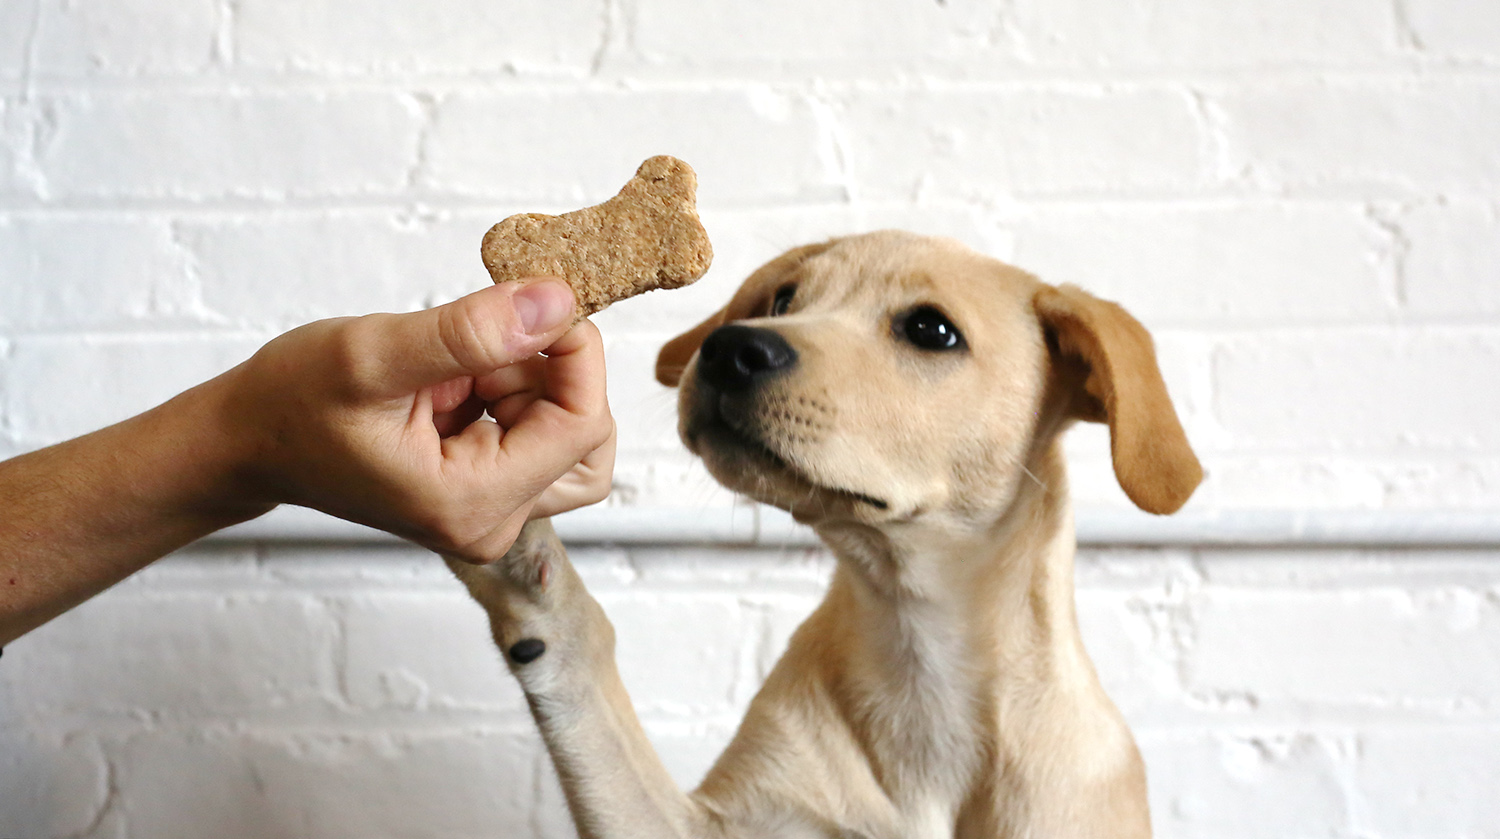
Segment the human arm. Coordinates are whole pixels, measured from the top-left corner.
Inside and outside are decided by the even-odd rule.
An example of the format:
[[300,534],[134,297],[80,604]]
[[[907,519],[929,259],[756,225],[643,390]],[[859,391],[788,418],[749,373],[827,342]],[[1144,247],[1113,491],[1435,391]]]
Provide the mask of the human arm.
[[[613,459],[613,424],[604,395],[602,341],[589,322],[571,329],[571,296],[560,282],[548,281],[490,287],[446,306],[415,313],[319,321],[276,338],[243,364],[145,413],[89,435],[0,463],[0,645],[7,642],[119,581],[151,561],[217,529],[256,517],[284,502],[304,505],[395,533],[451,557],[482,563],[501,556],[529,516],[548,515],[598,500],[607,492]],[[528,312],[542,318],[529,332],[522,321]],[[488,409],[500,422],[482,419]]]

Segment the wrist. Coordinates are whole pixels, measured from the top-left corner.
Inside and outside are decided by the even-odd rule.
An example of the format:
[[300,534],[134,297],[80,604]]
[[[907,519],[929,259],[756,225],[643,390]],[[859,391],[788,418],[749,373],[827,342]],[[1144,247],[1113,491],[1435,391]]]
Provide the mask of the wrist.
[[234,370],[184,392],[137,419],[153,426],[147,430],[148,439],[160,439],[168,449],[159,454],[168,461],[158,467],[165,482],[159,493],[164,508],[180,513],[186,519],[194,520],[205,533],[255,518],[278,506],[260,487],[255,477],[255,465],[260,447],[254,434],[239,428],[231,397]]

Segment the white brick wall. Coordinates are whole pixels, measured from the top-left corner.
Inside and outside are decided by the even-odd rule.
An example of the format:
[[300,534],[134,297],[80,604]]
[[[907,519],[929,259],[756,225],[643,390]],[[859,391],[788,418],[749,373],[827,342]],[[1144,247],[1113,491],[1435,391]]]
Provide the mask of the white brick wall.
[[[1167,379],[1210,475],[1189,512],[1264,510],[1500,513],[1500,4],[1478,0],[1165,0],[1149,4],[1085,0],[769,0],[757,4],[646,0],[373,2],[265,0],[0,0],[0,457],[124,418],[239,360],[270,336],[312,318],[441,303],[487,282],[476,253],[483,230],[512,211],[569,209],[610,196],[646,155],[676,153],[696,166],[717,266],[697,287],[622,305],[603,315],[622,448],[613,506],[704,513],[735,504],[683,455],[672,431],[674,397],[649,379],[660,341],[717,307],[747,271],[785,246],[885,225],[956,236],[1056,281],[1076,282],[1123,302],[1156,332]],[[546,757],[475,610],[432,558],[401,547],[271,543],[195,547],[10,647],[0,661],[0,837],[571,835]],[[1149,763],[1158,834],[1168,837],[1500,837],[1500,544],[1463,550],[1372,545],[1359,548],[1090,547],[1079,562],[1080,618],[1107,685],[1135,726]],[[819,598],[828,559],[806,549],[577,545],[584,572],[619,626],[621,666],[670,769],[686,784],[706,766],[791,630]],[[1074,492],[1086,509],[1120,509],[1100,428],[1074,432]]]

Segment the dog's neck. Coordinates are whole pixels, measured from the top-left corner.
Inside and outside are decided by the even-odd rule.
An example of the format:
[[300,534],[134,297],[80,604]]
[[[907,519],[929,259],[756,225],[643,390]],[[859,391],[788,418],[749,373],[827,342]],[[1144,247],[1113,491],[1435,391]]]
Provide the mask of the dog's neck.
[[990,660],[1020,643],[1028,660],[1060,639],[1077,634],[1073,590],[1074,527],[1060,447],[1054,443],[1034,456],[1008,507],[994,520],[976,526],[935,518],[878,527],[845,523],[820,524],[817,531],[841,562],[833,587],[847,589],[856,614],[885,629],[871,636],[897,645],[889,654],[900,655],[903,637],[888,630],[917,620],[951,638],[984,645],[978,652]]
[[1005,713],[1014,725],[1020,705],[1005,709],[1006,696],[1034,695],[1037,688],[1077,693],[1081,702],[1097,691],[1097,677],[1082,645],[1074,608],[1073,561],[1076,546],[1062,454],[1055,443],[1038,452],[1007,510],[987,527],[951,528],[913,522],[880,529],[839,524],[821,526],[818,531],[840,560],[827,600],[842,626],[838,690],[868,725],[888,729],[871,741],[901,743],[891,760],[905,765],[908,771],[969,773],[982,748],[1005,750],[1006,745],[992,742],[992,720]]

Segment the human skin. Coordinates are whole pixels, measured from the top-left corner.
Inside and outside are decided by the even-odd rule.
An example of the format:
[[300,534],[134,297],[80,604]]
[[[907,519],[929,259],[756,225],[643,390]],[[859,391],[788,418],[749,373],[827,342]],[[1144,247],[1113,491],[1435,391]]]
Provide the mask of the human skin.
[[614,425],[606,400],[602,340],[588,320],[572,327],[573,293],[558,279],[533,279],[489,287],[447,305],[408,314],[383,314],[318,321],[275,338],[244,363],[140,415],[90,434],[0,463],[0,645],[7,643],[171,552],[215,530],[255,518],[283,503],[305,506],[393,533],[448,557],[481,564],[501,558],[527,519],[548,516],[601,500],[609,491],[615,450]]

